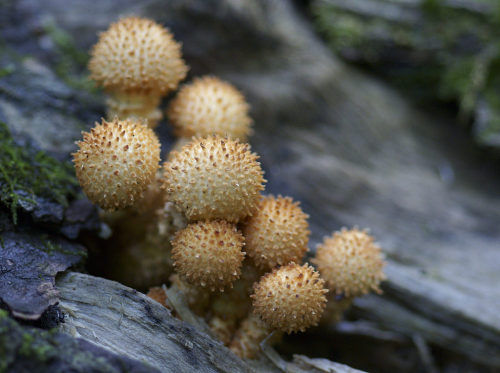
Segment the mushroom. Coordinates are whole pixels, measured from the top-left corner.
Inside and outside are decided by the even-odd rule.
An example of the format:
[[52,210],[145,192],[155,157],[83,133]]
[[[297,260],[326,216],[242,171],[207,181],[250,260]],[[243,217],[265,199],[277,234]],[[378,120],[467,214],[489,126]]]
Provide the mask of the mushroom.
[[172,242],[172,255],[175,270],[190,283],[197,286],[206,287],[213,291],[217,289],[224,292],[224,287],[230,286],[240,276],[242,264],[245,254],[242,250],[244,243],[244,238],[234,225],[222,220],[206,221],[190,224],[185,228],[177,232]]
[[312,261],[317,267],[322,276],[325,280],[329,289],[335,294],[350,297],[360,296],[372,291],[380,293],[380,282],[386,278],[383,270],[385,263],[380,247],[374,242],[374,238],[365,231],[356,228],[349,230],[344,228],[339,232],[334,232],[332,236],[325,238],[322,244],[318,245],[316,255]]
[[150,287],[146,295],[150,298],[156,301],[165,307],[169,309],[171,309],[171,308],[168,303],[168,299],[166,294],[163,288],[158,286],[156,287]]
[[258,267],[262,269],[269,270],[279,265],[283,265],[292,261],[296,262],[300,262],[304,254],[308,249],[308,243],[310,232],[308,228],[308,215],[303,212],[299,205],[299,202],[293,202],[292,198],[279,196],[278,197],[270,196],[262,197],[254,214],[246,220],[242,228],[243,233],[246,241],[246,251]]
[[124,18],[113,24],[105,32],[101,33],[98,41],[92,48],[89,66],[91,76],[109,95],[107,102],[108,106],[107,119],[117,116],[122,119],[133,117],[147,119],[150,126],[155,127],[162,116],[161,112],[158,108],[161,98],[169,92],[175,90],[181,80],[185,78],[188,69],[181,56],[181,46],[167,29],[149,19],[136,17]]
[[260,278],[262,274],[249,260],[245,260],[242,265],[240,278],[235,281],[231,289],[222,293],[215,294],[211,297],[209,314],[211,315],[208,324],[216,336],[228,346],[239,323],[239,322],[246,317],[251,309],[251,300],[250,296],[253,284]]
[[[271,331],[258,316],[252,313],[248,315],[248,317],[244,319],[234,335],[229,347],[238,357],[249,359],[255,359],[260,351],[260,345],[263,340],[270,335]],[[282,337],[282,333],[278,332],[269,337],[268,343],[272,344],[277,342]]]
[[309,327],[318,324],[327,301],[325,294],[329,291],[324,288],[324,282],[313,268],[307,264],[301,266],[292,262],[288,265],[277,268],[262,277],[259,282],[254,285],[254,292],[251,296],[253,300],[254,311],[264,322],[269,328],[280,330],[289,334],[293,332],[304,331]]
[[233,140],[216,136],[195,139],[186,145],[178,152],[173,153],[170,160],[164,164],[164,186],[166,190],[168,200],[176,203],[190,221],[209,219],[223,219],[230,222],[236,222],[252,214],[255,210],[265,181],[257,155],[251,152],[248,144],[243,144]]
[[248,115],[249,107],[242,93],[229,83],[214,76],[207,76],[199,78],[195,78],[193,82],[183,86],[174,99],[170,102],[167,112],[167,117],[174,127],[174,131],[177,136],[189,138],[193,136],[207,136],[215,134],[239,140],[245,142],[250,134],[252,121]]
[[133,205],[140,198],[147,187],[154,180],[156,172],[159,167],[160,153],[160,143],[154,132],[142,123],[135,120],[120,120],[116,119],[109,122],[103,120],[88,132],[83,132],[83,141],[77,141],[79,150],[73,154],[73,161],[75,165],[76,175],[84,192],[91,201],[106,210],[121,209]]
[[170,288],[176,292],[181,292],[190,310],[200,317],[205,317],[209,305],[211,293],[205,289],[199,286],[194,286],[183,280],[179,274],[175,273],[170,276],[170,281],[171,285]]

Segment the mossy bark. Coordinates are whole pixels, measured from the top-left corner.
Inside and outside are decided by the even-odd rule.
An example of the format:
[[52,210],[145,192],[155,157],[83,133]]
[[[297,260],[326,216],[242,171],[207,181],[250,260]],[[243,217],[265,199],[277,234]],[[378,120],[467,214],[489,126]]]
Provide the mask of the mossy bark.
[[456,102],[459,108],[458,117],[463,123],[473,119],[473,135],[479,144],[500,150],[500,94],[498,90],[500,79],[500,6],[496,0],[477,1],[473,0],[460,1],[428,0],[402,1],[378,0],[357,0],[348,2],[341,0],[317,0],[312,3],[312,10],[318,28],[334,51],[347,60],[375,71],[390,80],[397,86],[419,100],[436,100]]
[[75,339],[54,329],[48,331],[26,326],[22,326],[8,316],[6,311],[0,310],[0,373],[15,372],[45,372],[49,373],[64,372],[131,372],[143,373],[150,372],[159,372],[157,369],[137,361],[119,356],[81,339]]

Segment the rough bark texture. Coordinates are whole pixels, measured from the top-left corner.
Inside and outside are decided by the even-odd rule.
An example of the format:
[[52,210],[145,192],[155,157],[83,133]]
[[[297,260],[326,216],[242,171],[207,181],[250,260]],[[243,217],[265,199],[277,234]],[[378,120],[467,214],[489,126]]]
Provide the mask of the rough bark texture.
[[[17,136],[21,133],[34,139],[42,150],[53,152],[60,159],[68,159],[81,130],[89,127],[104,114],[103,97],[85,79],[86,52],[102,30],[121,15],[132,14],[148,16],[170,27],[177,38],[182,41],[185,58],[191,68],[190,75],[217,74],[241,88],[251,103],[256,135],[250,140],[255,151],[259,153],[269,181],[266,191],[289,195],[302,202],[302,206],[311,217],[312,247],[333,230],[345,226],[369,227],[385,249],[389,262],[384,295],[368,297],[355,303],[357,316],[370,320],[371,336],[377,341],[370,346],[382,345],[389,339],[407,338],[415,342],[425,364],[433,366],[425,343],[464,355],[469,359],[494,367],[500,367],[500,318],[497,311],[500,306],[499,271],[500,253],[498,249],[500,212],[498,164],[491,164],[476,151],[471,142],[447,115],[438,112],[426,113],[413,106],[400,95],[380,82],[350,69],[333,56],[291,4],[283,0],[223,1],[151,1],[113,0],[89,4],[87,0],[1,1],[0,30],[5,43],[1,54],[0,117]],[[108,327],[87,319],[91,311],[114,318],[120,300],[114,299],[109,310],[104,302],[92,306],[84,303],[74,319],[87,320],[85,338],[93,339],[93,327],[96,334]],[[184,324],[177,324],[184,334],[189,329],[195,335],[202,362],[241,369],[247,365],[233,358],[213,363],[211,342]],[[123,294],[124,314],[132,314],[143,297],[128,290]],[[177,364],[190,364],[184,342],[168,342],[179,352]],[[165,151],[172,143],[169,127],[163,122],[158,129]],[[107,286],[105,279],[95,283],[96,294]],[[40,228],[47,229],[46,223],[29,220]],[[50,230],[59,234],[58,223],[52,223]],[[368,358],[368,367],[377,360]],[[132,354],[124,348],[119,353]],[[81,296],[75,286],[75,297]]]

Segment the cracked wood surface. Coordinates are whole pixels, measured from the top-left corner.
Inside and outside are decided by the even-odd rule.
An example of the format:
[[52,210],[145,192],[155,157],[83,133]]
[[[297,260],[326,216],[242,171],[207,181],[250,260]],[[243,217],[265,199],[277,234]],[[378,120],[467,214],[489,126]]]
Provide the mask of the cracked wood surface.
[[304,356],[296,355],[293,362],[285,362],[271,349],[271,359],[263,355],[259,360],[244,362],[218,341],[189,324],[173,317],[168,309],[143,294],[116,282],[84,274],[70,272],[59,277],[57,281],[57,286],[60,293],[60,308],[66,314],[65,322],[60,325],[61,330],[75,337],[82,338],[113,352],[145,363],[164,372],[225,372],[229,373],[248,372],[286,372],[295,373],[318,372],[352,373],[361,372],[345,365],[332,362],[325,359],[311,359]]

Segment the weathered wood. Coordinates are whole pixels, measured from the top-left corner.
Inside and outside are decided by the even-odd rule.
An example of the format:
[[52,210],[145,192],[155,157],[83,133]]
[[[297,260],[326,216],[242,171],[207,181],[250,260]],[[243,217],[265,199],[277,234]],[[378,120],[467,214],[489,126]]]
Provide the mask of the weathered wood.
[[[275,352],[271,361],[264,356],[259,360],[247,363],[241,360],[218,341],[201,331],[202,327],[195,328],[191,325],[174,318],[168,309],[143,294],[113,281],[78,273],[69,273],[60,277],[57,282],[57,287],[60,292],[60,308],[66,315],[65,322],[60,325],[61,330],[74,336],[85,339],[108,350],[143,362],[164,372],[225,372],[229,373],[246,372],[288,372],[292,373],[323,372],[353,373],[360,372],[343,365],[330,362],[325,359],[316,360],[305,357],[295,357],[294,363],[284,362]],[[178,306],[183,307],[181,299],[176,299]],[[197,325],[203,324],[203,320],[198,320]],[[190,314],[189,319],[197,317]],[[183,314],[189,311],[183,310]]]
[[40,372],[44,373],[65,372],[105,372],[128,373],[160,373],[158,370],[142,362],[123,356],[118,355],[97,346],[83,339],[73,338],[64,333],[42,330],[38,328],[20,325],[14,320],[8,317],[6,311],[0,310],[0,372]]

